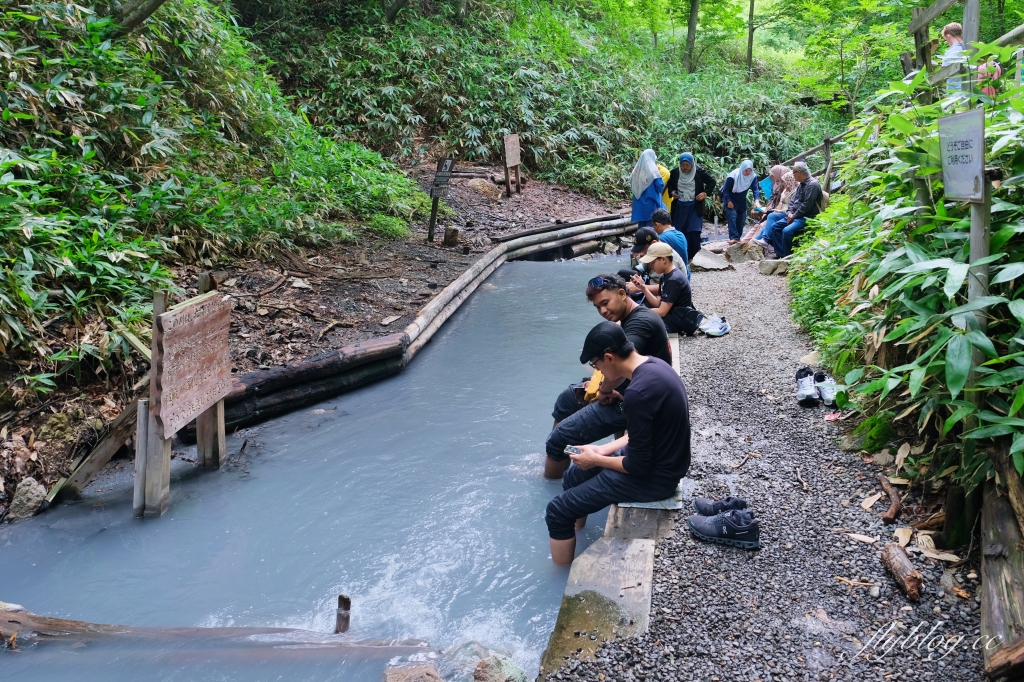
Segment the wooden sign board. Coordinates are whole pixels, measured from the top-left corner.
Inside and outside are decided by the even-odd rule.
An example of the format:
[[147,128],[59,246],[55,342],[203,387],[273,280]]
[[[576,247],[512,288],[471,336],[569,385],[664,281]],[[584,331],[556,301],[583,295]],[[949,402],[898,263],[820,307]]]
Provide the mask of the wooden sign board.
[[938,124],[944,190],[945,198],[973,202],[982,202],[984,195],[984,178],[985,144],[984,138],[985,112],[982,107],[962,113],[940,118]]
[[505,164],[506,168],[512,168],[521,165],[521,153],[518,133],[504,136],[504,142]]
[[200,414],[221,400],[231,389],[231,367],[229,349],[230,304],[220,292],[212,291],[186,301],[157,316],[154,327],[150,407],[163,438],[168,439]]

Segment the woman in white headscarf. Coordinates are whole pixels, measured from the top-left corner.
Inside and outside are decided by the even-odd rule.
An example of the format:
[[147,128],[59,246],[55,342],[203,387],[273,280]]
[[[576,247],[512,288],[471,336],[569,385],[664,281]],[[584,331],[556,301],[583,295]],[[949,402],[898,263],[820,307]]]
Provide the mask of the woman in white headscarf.
[[753,191],[754,207],[760,207],[760,196],[757,176],[753,169],[753,161],[746,159],[728,175],[721,191],[721,195],[725,210],[728,227],[730,243],[736,243],[741,238],[747,217],[747,191]]
[[630,176],[630,181],[632,196],[632,213],[631,220],[637,222],[640,227],[648,227],[653,224],[651,219],[654,212],[659,209],[666,210],[662,197],[666,185],[659,170],[654,150],[648,149],[643,151]]

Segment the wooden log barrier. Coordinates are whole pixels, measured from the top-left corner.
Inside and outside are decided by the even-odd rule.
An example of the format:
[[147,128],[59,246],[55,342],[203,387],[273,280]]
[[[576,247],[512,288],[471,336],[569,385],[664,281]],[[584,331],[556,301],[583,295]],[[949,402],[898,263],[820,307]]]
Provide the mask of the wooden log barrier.
[[1024,674],[1024,552],[1021,532],[1007,497],[1001,493],[993,480],[985,482],[981,518],[981,547],[982,553],[981,582],[981,633],[984,646],[985,669],[990,679],[1020,679]]
[[[496,246],[435,296],[402,332],[349,345],[335,351],[285,365],[232,377],[232,389],[225,399],[225,423],[228,430],[243,427],[311,405],[399,372],[429,340],[438,329],[511,253],[520,253],[527,248],[540,250],[628,232],[636,225],[616,214],[609,220],[592,220],[561,226],[555,230],[520,236]],[[186,441],[195,438],[192,427],[181,434]]]

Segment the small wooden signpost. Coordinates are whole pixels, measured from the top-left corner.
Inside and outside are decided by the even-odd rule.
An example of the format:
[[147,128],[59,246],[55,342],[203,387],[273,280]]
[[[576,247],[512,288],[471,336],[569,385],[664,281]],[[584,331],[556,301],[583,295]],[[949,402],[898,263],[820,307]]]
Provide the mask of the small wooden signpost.
[[521,153],[518,133],[504,136],[504,158],[505,174],[506,196],[511,198],[512,192],[510,171],[514,170],[517,194],[521,193],[521,179],[520,175]]
[[430,243],[434,241],[437,211],[438,211],[439,199],[447,196],[448,192],[450,179],[454,168],[454,158],[444,158],[439,160],[430,193],[432,201],[432,206],[428,226],[428,234],[427,239]]
[[[944,194],[947,199],[971,202],[971,219],[969,244],[968,303],[988,295],[989,264],[974,265],[990,255],[990,237],[991,187],[985,172],[985,109],[981,107],[941,118],[938,123]],[[987,308],[973,312],[978,328],[983,334],[987,328]],[[979,365],[985,360],[976,347],[973,351],[973,365]],[[974,386],[976,379],[973,368],[965,382],[968,389]],[[980,394],[972,391],[966,393],[966,399],[973,402],[980,401]]]
[[[148,400],[139,400],[136,439],[135,484],[133,511],[134,516],[159,516],[166,511],[169,498],[169,475],[172,437],[193,419],[197,419],[197,441],[200,465],[220,467],[226,458],[225,430],[223,397],[230,391],[229,325],[231,305],[220,292],[212,290],[167,309],[165,292],[157,292],[154,302],[150,396]],[[208,275],[200,284],[200,290],[209,289],[211,285]]]

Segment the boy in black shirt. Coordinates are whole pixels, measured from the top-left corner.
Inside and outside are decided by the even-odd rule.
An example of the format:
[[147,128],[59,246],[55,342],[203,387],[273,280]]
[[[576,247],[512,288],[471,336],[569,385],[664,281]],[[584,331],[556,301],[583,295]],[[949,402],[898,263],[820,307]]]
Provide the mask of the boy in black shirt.
[[667,244],[659,242],[651,245],[640,261],[662,276],[659,285],[649,285],[636,275],[633,279],[633,284],[642,290],[648,303],[653,311],[663,318],[666,329],[672,333],[683,333],[691,335],[697,330],[703,315],[693,308],[692,295],[688,279],[674,264],[672,250]]
[[690,429],[686,389],[678,375],[663,360],[638,354],[621,328],[610,322],[603,322],[591,330],[586,339],[580,359],[602,372],[609,381],[630,380],[622,401],[629,434],[606,445],[578,445],[581,454],[570,455],[573,463],[563,477],[563,492],[548,504],[546,515],[553,561],[558,564],[571,564],[575,554],[575,530],[582,527],[588,515],[617,502],[642,502],[662,500],[672,496],[690,464]]
[[[598,399],[590,403],[583,402],[579,396],[585,388],[584,383],[572,384],[556,398],[552,415],[556,423],[546,442],[545,478],[560,478],[571,462],[564,452],[565,445],[580,442],[593,442],[624,430],[626,419],[621,407],[622,393],[627,385],[620,381],[610,382],[606,380],[598,390]],[[632,301],[627,293],[625,281],[613,275],[600,275],[589,281],[586,293],[588,299],[606,320],[620,323],[624,333],[641,354],[656,357],[671,365],[672,359],[669,349],[667,333],[661,320],[653,311]]]

